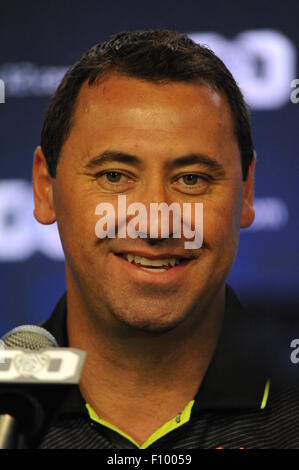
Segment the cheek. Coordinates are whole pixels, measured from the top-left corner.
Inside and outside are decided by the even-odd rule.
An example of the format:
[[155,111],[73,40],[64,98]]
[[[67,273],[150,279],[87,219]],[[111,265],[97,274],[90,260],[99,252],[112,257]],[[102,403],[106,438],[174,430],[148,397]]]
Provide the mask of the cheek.
[[75,258],[82,257],[83,253],[87,254],[89,250],[92,250],[96,241],[95,226],[97,219],[95,212],[96,203],[95,198],[85,194],[74,186],[71,191],[64,188],[57,192],[55,199],[55,205],[58,227],[63,247],[67,258]]
[[235,194],[229,197],[223,198],[216,202],[209,201],[204,204],[203,215],[203,237],[207,244],[208,245],[214,248],[218,248],[227,252],[236,250],[238,244],[241,212],[241,200],[240,196]]

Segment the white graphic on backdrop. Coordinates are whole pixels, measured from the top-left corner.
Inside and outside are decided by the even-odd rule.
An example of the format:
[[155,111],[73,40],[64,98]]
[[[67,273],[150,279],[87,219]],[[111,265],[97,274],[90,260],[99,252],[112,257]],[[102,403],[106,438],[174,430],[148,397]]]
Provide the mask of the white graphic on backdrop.
[[[207,45],[219,55],[231,71],[241,88],[250,107],[257,110],[268,109],[276,109],[289,102],[290,88],[290,82],[296,75],[296,49],[293,43],[283,33],[273,30],[251,30],[242,32],[233,38],[226,38],[216,32],[195,32],[188,34],[195,42]],[[66,71],[68,67],[62,66],[42,66],[29,62],[9,63],[0,65],[0,77],[6,83],[6,95],[15,97],[30,96],[47,96],[53,93]]]
[[290,83],[296,74],[296,49],[292,42],[284,35],[281,32],[273,30],[253,30],[243,32],[231,39],[227,39],[216,33],[191,33],[189,35],[195,42],[208,45],[224,62],[233,75],[244,94],[246,101],[252,109],[273,109],[278,108],[289,102],[290,88]]
[[7,261],[19,261],[27,259],[36,252],[41,252],[50,258],[59,260],[63,258],[63,253],[57,229],[56,224],[45,226],[40,224],[34,219],[33,212],[33,196],[31,184],[25,180],[2,180],[0,183],[0,260]]
[[0,80],[0,103],[3,104],[5,103],[5,85],[3,80]]
[[[64,257],[58,233],[56,224],[44,226],[40,224],[34,219],[33,212],[33,197],[31,184],[25,180],[0,180],[0,261],[19,261],[26,260],[34,254],[40,252],[52,259],[57,260],[63,260]],[[268,197],[264,198],[256,198],[255,203],[256,216],[255,221],[249,230],[250,232],[259,231],[279,230],[286,226],[288,219],[288,209],[284,201],[276,197]],[[247,233],[247,229],[242,233]]]
[[46,96],[51,95],[55,90],[67,70],[68,67],[64,66],[39,66],[30,62],[22,62],[18,63],[7,63],[0,66],[0,78],[4,80],[6,87],[6,97]]

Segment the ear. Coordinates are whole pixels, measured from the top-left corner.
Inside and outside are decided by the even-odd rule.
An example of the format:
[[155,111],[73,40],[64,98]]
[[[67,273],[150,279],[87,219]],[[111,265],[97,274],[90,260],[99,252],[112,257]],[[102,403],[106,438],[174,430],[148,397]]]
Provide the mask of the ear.
[[246,181],[244,181],[243,186],[243,202],[241,216],[240,227],[245,228],[249,227],[253,223],[255,216],[253,205],[254,193],[254,174],[256,159],[256,152],[254,151],[253,159],[249,167]]
[[33,184],[34,202],[35,206],[34,211],[34,215],[37,221],[45,225],[54,223],[56,220],[56,214],[54,209],[53,196],[53,180],[50,176],[46,160],[41,147],[39,145],[34,152],[33,171],[32,177],[33,179]]

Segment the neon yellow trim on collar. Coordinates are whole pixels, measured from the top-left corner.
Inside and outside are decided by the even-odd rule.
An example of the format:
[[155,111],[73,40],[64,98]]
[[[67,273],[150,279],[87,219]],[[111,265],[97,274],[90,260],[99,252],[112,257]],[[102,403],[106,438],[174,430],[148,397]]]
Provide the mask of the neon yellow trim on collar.
[[266,406],[269,394],[270,386],[270,384],[271,382],[269,378],[266,383],[262,400],[260,409],[264,409]]
[[186,406],[183,411],[160,427],[140,446],[136,441],[117,427],[110,423],[104,420],[99,418],[95,412],[88,403],[86,405],[90,418],[94,421],[116,432],[128,440],[140,449],[144,449],[148,447],[152,444],[159,439],[163,437],[170,432],[178,428],[190,420],[191,412],[192,408],[194,404],[194,400],[191,400]]

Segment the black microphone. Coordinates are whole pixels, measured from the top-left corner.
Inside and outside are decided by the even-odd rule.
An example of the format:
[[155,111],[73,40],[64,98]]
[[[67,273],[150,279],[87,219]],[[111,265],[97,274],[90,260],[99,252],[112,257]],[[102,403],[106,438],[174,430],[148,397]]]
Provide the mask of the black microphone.
[[37,438],[41,433],[47,422],[48,417],[55,408],[57,402],[66,392],[70,386],[78,386],[85,357],[85,352],[70,348],[59,348],[55,338],[45,329],[37,326],[25,325],[16,328],[5,335],[0,343],[0,449],[12,449],[33,446]]

